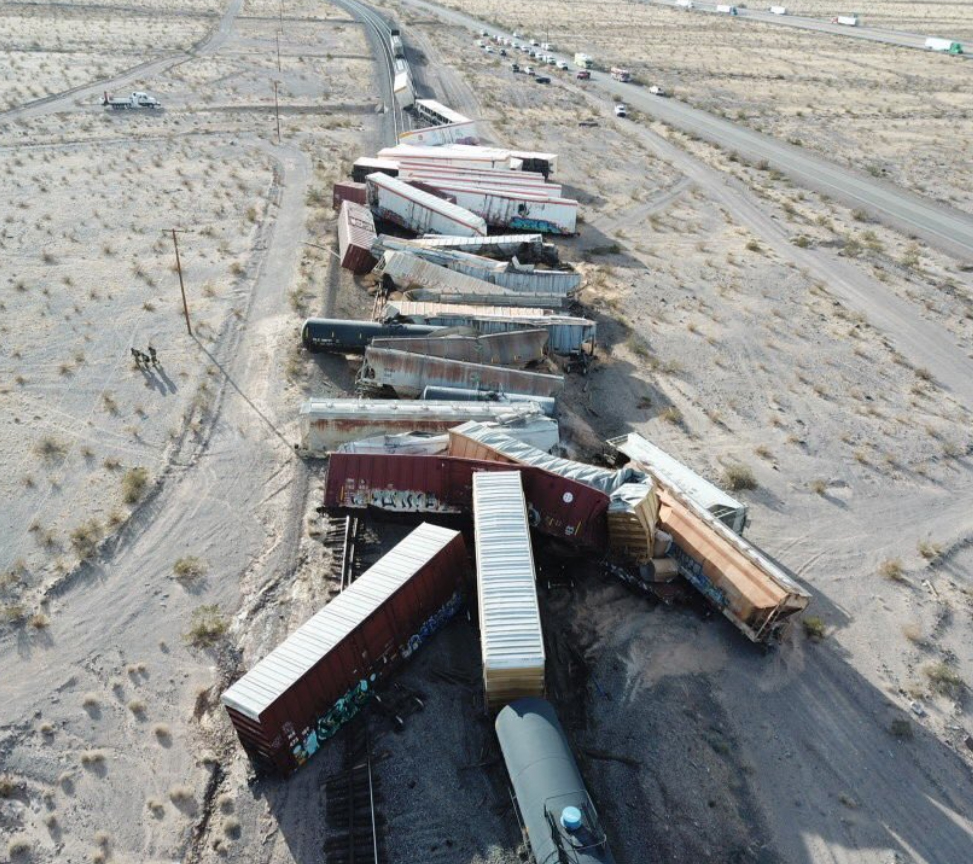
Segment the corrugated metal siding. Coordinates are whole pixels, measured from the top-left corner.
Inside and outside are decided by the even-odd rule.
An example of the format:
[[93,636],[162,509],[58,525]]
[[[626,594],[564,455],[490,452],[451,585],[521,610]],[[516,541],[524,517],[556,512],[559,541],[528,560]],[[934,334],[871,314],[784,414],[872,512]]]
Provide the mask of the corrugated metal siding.
[[376,263],[371,251],[376,235],[374,222],[371,212],[365,207],[350,201],[344,201],[341,205],[338,222],[339,257],[342,267],[356,273],[364,273],[370,271]]
[[487,235],[487,229],[483,219],[463,208],[417,189],[402,181],[384,174],[370,174],[366,179],[369,204],[381,218],[386,218],[417,233],[429,232],[468,236]]
[[363,385],[375,387],[390,386],[401,396],[417,396],[428,386],[456,386],[472,389],[503,390],[533,395],[557,396],[564,387],[564,376],[536,373],[502,367],[448,360],[405,352],[370,347],[365,350],[365,362],[360,380]]
[[736,532],[742,534],[745,526],[747,506],[719,488],[637,433],[631,433],[625,436],[610,439],[609,443],[648,471],[663,485],[673,489],[715,515]]
[[346,589],[223,693],[221,700],[224,705],[255,721],[305,675],[366,618],[380,608],[384,603],[458,536],[458,532],[423,523]]
[[553,315],[552,310],[540,307],[531,307],[485,306],[470,304],[456,304],[402,300],[388,301],[381,316],[386,319],[397,317],[413,319],[424,319],[431,316],[457,318],[461,317],[511,319],[527,321]]
[[450,359],[491,365],[523,367],[543,359],[548,339],[547,331],[542,330],[522,330],[478,337],[454,336],[386,338],[372,339],[371,347],[398,350]]
[[367,205],[367,197],[365,184],[351,181],[335,182],[333,188],[333,209],[339,212],[342,201],[350,201],[363,206]]
[[533,556],[520,472],[477,473],[473,479],[473,498],[479,615],[486,701],[489,708],[498,708],[515,698],[544,695],[545,652],[538,602]]

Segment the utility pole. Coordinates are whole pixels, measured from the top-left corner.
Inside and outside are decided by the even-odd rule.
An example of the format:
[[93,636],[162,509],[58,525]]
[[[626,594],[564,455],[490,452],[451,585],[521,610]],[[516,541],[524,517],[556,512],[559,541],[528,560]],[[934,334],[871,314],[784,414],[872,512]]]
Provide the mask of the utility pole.
[[193,336],[190,320],[186,295],[178,247],[177,237],[177,233],[191,233],[184,229],[171,228],[170,230],[174,246],[177,269],[187,329],[190,336]]
[[277,60],[279,74],[282,70],[281,69],[280,44],[280,40],[281,30],[278,30],[276,34]]
[[275,79],[274,84],[274,90],[275,112],[276,118],[277,140],[279,145],[281,141],[280,120],[279,115],[278,90],[278,83]]

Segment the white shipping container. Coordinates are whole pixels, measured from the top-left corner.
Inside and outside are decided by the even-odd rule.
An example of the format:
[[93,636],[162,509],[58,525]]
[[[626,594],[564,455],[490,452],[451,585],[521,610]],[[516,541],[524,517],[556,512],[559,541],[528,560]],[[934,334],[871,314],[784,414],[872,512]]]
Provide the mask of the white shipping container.
[[378,153],[379,158],[400,161],[414,161],[419,160],[475,168],[479,167],[511,169],[517,166],[509,150],[495,148],[471,146],[457,144],[434,148],[405,144],[399,144],[392,147],[384,148]]
[[734,6],[724,4],[720,4],[716,6],[716,12],[724,14],[737,15],[737,8]]
[[859,20],[857,16],[838,16],[832,20],[832,23],[848,26],[858,26]]
[[483,219],[470,211],[418,189],[398,179],[384,174],[377,173],[366,176],[366,191],[368,203],[374,214],[380,218],[393,222],[418,234],[429,233],[465,236],[487,236],[487,227]]
[[500,190],[494,191],[467,185],[437,183],[436,188],[456,198],[456,204],[482,217],[489,226],[556,234],[569,235],[576,233],[578,202],[572,199],[543,197],[526,193],[510,193]]
[[520,472],[478,472],[473,475],[473,501],[479,618],[485,699],[488,709],[495,710],[519,697],[544,695],[545,653],[537,593],[534,563],[525,502]]
[[933,37],[925,39],[925,47],[930,50],[944,52],[950,52],[955,46],[960,47],[958,43],[953,40]]
[[554,198],[562,196],[562,188],[560,184],[548,183],[541,178],[538,182],[534,177],[519,172],[497,171],[481,171],[435,166],[417,166],[401,163],[398,177],[407,180],[418,180],[434,186],[436,182],[457,182],[464,185],[475,185],[489,188],[521,190]]
[[771,6],[769,9],[770,12],[775,15],[783,16],[787,14],[786,8],[782,6]]

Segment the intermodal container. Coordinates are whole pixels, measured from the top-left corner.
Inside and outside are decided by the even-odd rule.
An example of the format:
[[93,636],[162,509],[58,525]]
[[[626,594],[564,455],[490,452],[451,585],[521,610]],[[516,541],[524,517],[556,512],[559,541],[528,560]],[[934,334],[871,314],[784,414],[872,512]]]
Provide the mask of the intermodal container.
[[485,702],[488,711],[497,711],[513,700],[527,696],[543,696],[545,692],[545,650],[538,602],[535,571],[526,505],[520,471],[477,472],[473,478],[473,505],[476,557],[478,607]]
[[469,562],[461,533],[424,523],[223,693],[221,700],[252,763],[261,770],[285,775],[297,769],[367,703],[377,682],[390,674],[459,610],[462,600],[462,583]]
[[340,212],[341,204],[345,200],[364,206],[367,204],[366,190],[365,184],[351,181],[343,181],[334,183],[333,188],[333,209]]
[[339,257],[341,266],[357,274],[367,273],[375,266],[375,260],[371,251],[376,235],[374,222],[371,212],[365,207],[350,201],[346,201],[341,204],[338,222]]
[[446,234],[452,236],[485,236],[487,232],[486,224],[482,218],[461,207],[422,191],[400,180],[381,173],[374,173],[366,178],[368,203],[375,215],[418,234],[429,233]]

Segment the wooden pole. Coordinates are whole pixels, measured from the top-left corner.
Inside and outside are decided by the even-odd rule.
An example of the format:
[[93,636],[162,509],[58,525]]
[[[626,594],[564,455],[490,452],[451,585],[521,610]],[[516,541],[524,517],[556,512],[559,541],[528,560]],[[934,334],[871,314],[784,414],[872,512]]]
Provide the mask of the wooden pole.
[[191,325],[182,271],[177,239],[177,229],[172,228],[171,232],[175,253],[177,269],[187,329],[190,336],[193,336]]
[[274,80],[274,89],[275,109],[277,133],[277,139],[279,145],[281,141],[281,139],[278,96],[278,82]]
[[276,34],[277,57],[278,69],[279,74],[282,70],[281,68],[280,45],[280,35],[281,31],[279,29]]

